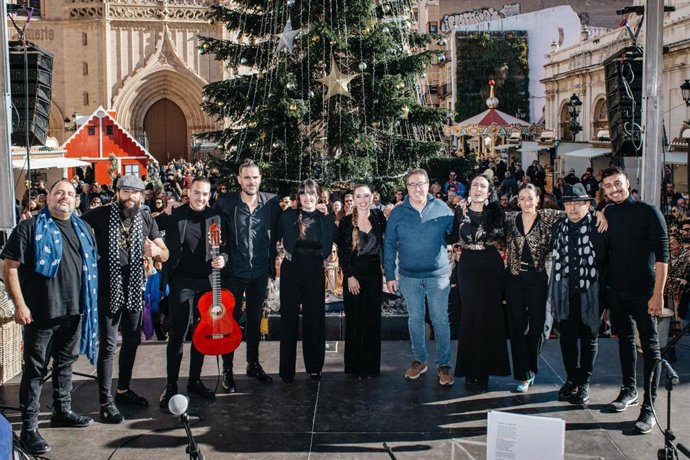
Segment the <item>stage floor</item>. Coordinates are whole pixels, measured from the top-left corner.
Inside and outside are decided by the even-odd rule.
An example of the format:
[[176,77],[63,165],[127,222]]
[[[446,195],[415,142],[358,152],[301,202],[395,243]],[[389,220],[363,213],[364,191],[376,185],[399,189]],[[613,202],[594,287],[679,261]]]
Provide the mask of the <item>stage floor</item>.
[[[550,340],[545,344],[539,373],[535,385],[528,394],[518,395],[510,392],[514,385],[512,378],[492,378],[490,394],[469,396],[460,378],[451,388],[438,386],[435,367],[417,381],[405,381],[403,374],[410,361],[408,341],[386,341],[382,347],[382,374],[377,378],[361,381],[342,374],[343,342],[329,342],[324,373],[320,383],[309,380],[298,361],[298,375],[293,384],[287,386],[277,376],[278,342],[262,342],[261,349],[263,367],[276,378],[272,384],[263,384],[244,376],[244,344],[238,351],[235,365],[238,394],[220,394],[211,402],[192,399],[190,406],[193,433],[207,459],[234,458],[289,459],[391,458],[384,448],[385,442],[397,459],[439,458],[444,459],[477,459],[485,457],[487,410],[498,410],[565,419],[566,423],[566,459],[653,459],[664,442],[658,427],[649,435],[634,435],[631,429],[640,407],[633,407],[622,413],[607,413],[606,406],[618,394],[620,381],[616,339],[601,339],[589,404],[586,409],[557,401],[556,394],[564,376],[558,341]],[[128,419],[118,426],[99,423],[96,380],[75,376],[73,408],[80,413],[94,417],[97,423],[82,429],[49,428],[52,386],[47,382],[42,397],[41,432],[53,448],[46,457],[54,459],[185,459],[186,435],[174,416],[160,412],[157,401],[165,382],[165,343],[148,342],[139,347],[132,388],[150,400],[150,408],[119,407]],[[686,337],[679,343],[677,369],[681,382],[673,393],[673,427],[679,441],[690,447],[690,383],[690,339]],[[0,387],[0,404],[17,406],[19,376]],[[210,386],[216,385],[216,359],[207,359],[204,369],[205,383]],[[656,412],[666,426],[666,391],[661,387]],[[81,357],[75,371],[95,374],[95,370]],[[17,413],[11,411],[6,413],[17,431],[21,426]],[[188,348],[186,344],[183,374],[188,368]],[[186,378],[181,378],[180,390],[186,389]],[[535,452],[532,459],[540,459],[539,452]]]

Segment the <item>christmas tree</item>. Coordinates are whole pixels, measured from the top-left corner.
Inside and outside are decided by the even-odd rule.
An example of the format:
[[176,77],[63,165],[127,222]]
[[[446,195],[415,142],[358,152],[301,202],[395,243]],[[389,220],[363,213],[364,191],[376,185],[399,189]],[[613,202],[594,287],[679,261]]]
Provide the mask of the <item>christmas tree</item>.
[[249,157],[262,166],[267,186],[283,190],[292,189],[297,182],[311,177],[328,186],[346,185],[359,180],[377,184],[398,182],[408,168],[425,165],[429,160],[444,155],[444,145],[440,138],[440,127],[448,117],[444,110],[424,105],[420,80],[428,64],[443,52],[426,46],[441,37],[413,32],[410,1],[406,0],[375,2],[371,0],[236,0],[231,3],[210,7],[211,21],[223,22],[226,32],[223,38],[202,37],[201,53],[212,53],[227,68],[227,78],[204,87],[203,109],[223,123],[224,129],[204,134],[218,143],[220,153],[218,166],[232,177],[239,162]]

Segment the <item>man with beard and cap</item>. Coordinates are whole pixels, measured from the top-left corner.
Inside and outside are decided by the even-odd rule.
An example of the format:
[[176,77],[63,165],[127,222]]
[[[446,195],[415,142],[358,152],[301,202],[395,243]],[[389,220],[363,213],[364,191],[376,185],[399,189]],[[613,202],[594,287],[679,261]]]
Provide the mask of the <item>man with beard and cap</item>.
[[20,439],[23,446],[30,454],[38,456],[50,451],[50,447],[38,430],[38,419],[40,411],[40,396],[49,361],[52,356],[53,413],[50,426],[75,428],[88,426],[94,422],[91,418],[79,415],[71,410],[72,366],[81,350],[93,364],[96,358],[97,300],[96,250],[91,228],[74,214],[76,190],[68,180],[62,180],[54,184],[47,196],[47,204],[37,216],[23,221],[14,229],[0,256],[3,260],[3,276],[10,297],[15,306],[15,322],[24,326],[23,360],[24,366],[19,392],[22,427]]
[[[115,199],[111,205],[93,209],[84,215],[83,219],[93,227],[96,236],[99,258],[98,266],[99,280],[99,321],[100,343],[97,366],[101,420],[105,423],[116,424],[125,420],[116,406],[115,402],[139,406],[148,406],[148,401],[129,388],[137,349],[141,341],[144,279],[144,257],[150,257],[162,262],[168,260],[168,251],[159,233],[158,228],[150,213],[140,208],[144,183],[137,176],[126,175],[118,178]],[[122,334],[122,346],[120,351],[118,385],[114,400],[111,392],[113,356],[116,348],[119,328]]]
[[[265,383],[272,383],[272,378],[264,372],[259,360],[260,324],[269,276],[275,277],[276,236],[279,217],[282,212],[277,195],[259,191],[261,180],[261,171],[253,161],[247,160],[240,167],[236,178],[241,191],[220,194],[215,208],[223,214],[228,221],[231,267],[231,276],[229,280],[229,288],[237,300],[246,296],[246,320],[245,333],[247,366],[246,375]],[[230,392],[236,392],[236,386],[233,376],[233,353],[224,360],[223,390]]]

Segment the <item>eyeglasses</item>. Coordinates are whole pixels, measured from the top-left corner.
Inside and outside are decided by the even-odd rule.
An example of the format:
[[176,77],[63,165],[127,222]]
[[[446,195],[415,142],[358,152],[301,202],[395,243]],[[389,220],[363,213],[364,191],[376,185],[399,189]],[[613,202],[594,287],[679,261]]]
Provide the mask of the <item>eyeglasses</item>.
[[452,174],[449,174],[450,177],[456,177],[456,174],[450,173]]
[[419,182],[417,183],[411,183],[407,184],[407,187],[410,188],[422,189],[428,182]]

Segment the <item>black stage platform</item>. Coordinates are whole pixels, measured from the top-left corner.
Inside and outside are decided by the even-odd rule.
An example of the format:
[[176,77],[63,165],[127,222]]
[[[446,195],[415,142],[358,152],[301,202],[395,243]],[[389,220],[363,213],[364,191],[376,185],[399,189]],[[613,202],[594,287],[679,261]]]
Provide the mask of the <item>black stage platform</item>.
[[[663,436],[657,428],[649,435],[632,435],[631,427],[639,412],[639,406],[622,413],[607,413],[606,406],[618,393],[620,377],[615,339],[602,339],[592,387],[590,404],[584,409],[555,400],[564,375],[558,342],[550,339],[545,345],[536,385],[526,395],[511,394],[514,383],[511,378],[491,379],[491,393],[470,397],[459,379],[451,389],[438,386],[434,368],[417,381],[405,381],[403,374],[410,361],[408,341],[387,341],[383,343],[382,374],[377,378],[361,381],[342,374],[342,342],[330,342],[322,382],[312,382],[302,372],[290,386],[277,379],[270,386],[250,379],[237,372],[244,369],[244,345],[238,351],[235,366],[239,393],[219,396],[212,402],[192,400],[190,407],[194,433],[207,459],[244,458],[276,459],[391,458],[382,445],[387,444],[397,459],[437,458],[442,459],[477,459],[485,457],[486,410],[503,410],[517,413],[563,418],[566,422],[566,459],[655,459],[659,448],[663,446]],[[185,435],[174,416],[161,413],[157,406],[157,399],[165,383],[165,343],[149,342],[140,347],[135,368],[133,388],[151,401],[151,408],[120,407],[128,420],[119,426],[98,423],[97,386],[95,380],[76,377],[73,398],[74,410],[95,417],[97,422],[85,429],[54,429],[49,427],[51,384],[47,383],[43,393],[41,432],[53,448],[47,457],[54,459],[185,459]],[[679,343],[677,369],[681,382],[673,394],[673,423],[678,440],[690,445],[690,343],[690,338],[686,337]],[[263,342],[260,349],[264,368],[275,376],[278,366],[278,342]],[[0,388],[0,404],[17,406],[18,376]],[[216,359],[207,359],[204,372],[207,385],[215,385]],[[666,393],[662,389],[656,406],[663,426],[666,420]],[[96,371],[81,357],[75,370],[91,374]],[[16,430],[20,428],[18,414],[7,412]],[[183,373],[188,366],[186,347]],[[180,388],[185,389],[186,379],[180,379]]]

